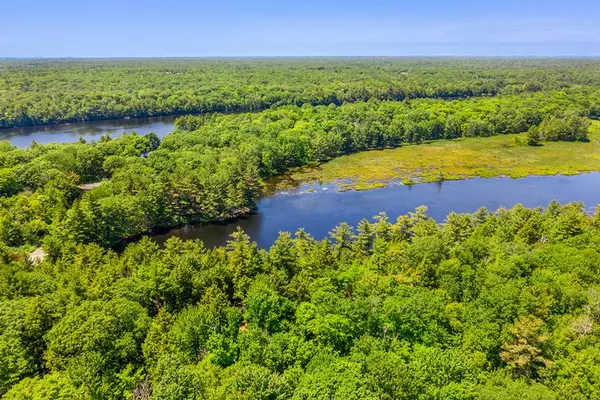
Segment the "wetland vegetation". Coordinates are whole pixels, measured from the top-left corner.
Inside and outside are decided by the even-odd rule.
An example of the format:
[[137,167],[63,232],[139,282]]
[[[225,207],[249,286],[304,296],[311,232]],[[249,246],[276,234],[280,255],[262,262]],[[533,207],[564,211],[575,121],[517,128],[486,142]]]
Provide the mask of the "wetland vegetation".
[[323,183],[339,182],[339,190],[363,190],[384,187],[391,182],[401,182],[405,184],[414,184],[418,182],[436,182],[477,177],[488,178],[504,176],[512,178],[520,178],[533,175],[571,175],[600,170],[600,122],[593,122],[587,142],[548,142],[541,146],[533,148],[527,146],[526,134],[510,134],[487,138],[463,138],[450,140],[434,141],[391,149],[367,151],[338,157],[328,162],[295,169],[273,180],[271,190],[286,189],[308,182],[317,181]]
[[[187,60],[24,60],[0,61],[0,127],[8,127],[111,118],[197,113],[176,118],[175,131],[165,136],[130,133],[114,139],[106,133],[95,141],[17,146],[0,142],[0,397],[11,400],[108,399],[392,399],[425,400],[596,399],[600,394],[600,223],[598,174],[590,174],[542,186],[539,179],[453,181],[445,209],[434,209],[434,218],[417,205],[394,215],[361,210],[360,202],[386,192],[390,201],[409,201],[388,189],[330,194],[327,206],[305,202],[314,219],[344,211],[343,195],[354,205],[353,226],[343,221],[318,235],[284,222],[295,215],[284,201],[279,216],[280,234],[260,246],[241,230],[235,228],[227,241],[212,248],[197,240],[171,238],[160,244],[145,237],[116,253],[114,244],[159,229],[223,220],[255,210],[267,182],[347,181],[347,189],[366,189],[388,185],[389,181],[440,183],[423,187],[423,197],[441,189],[442,181],[478,177],[572,174],[600,170],[600,61],[593,59],[315,59]],[[474,210],[477,190],[499,199],[487,185],[513,191],[506,208]],[[560,193],[568,204],[549,201]],[[319,192],[302,196],[319,200]],[[514,204],[531,200],[531,208]],[[468,205],[470,214],[455,213]],[[515,185],[532,197],[521,197]]]

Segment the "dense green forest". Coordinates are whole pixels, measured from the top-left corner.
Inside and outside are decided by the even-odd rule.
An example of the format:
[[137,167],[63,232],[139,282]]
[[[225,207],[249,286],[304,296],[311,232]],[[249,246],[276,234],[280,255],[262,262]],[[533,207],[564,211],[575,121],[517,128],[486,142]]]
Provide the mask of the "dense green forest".
[[[153,133],[143,137],[133,134],[113,140],[106,136],[98,142],[55,145],[33,145],[26,149],[18,149],[5,142],[0,149],[0,242],[11,247],[26,245],[39,246],[43,240],[49,251],[70,241],[110,246],[125,238],[144,233],[154,228],[209,221],[230,217],[252,210],[264,179],[281,173],[291,168],[353,152],[440,139],[449,139],[466,136],[488,136],[536,129],[538,140],[586,140],[589,124],[587,117],[597,98],[573,90],[547,94],[535,94],[447,101],[443,100],[423,99],[400,102],[375,100],[326,106],[284,106],[255,113],[221,114],[181,117],[176,121],[177,130],[160,141]],[[103,180],[102,185],[83,194],[78,184]]]
[[158,59],[92,60],[0,60],[0,128],[6,127],[114,118],[229,111],[253,111],[281,105],[330,104],[368,100],[372,98],[383,100],[400,100],[416,98],[459,98],[527,93],[577,88],[597,95],[600,78],[600,61],[593,59],[493,59],[441,58],[422,59],[400,58],[322,58],[304,59],[267,58],[263,59]]
[[520,207],[489,212],[483,208],[472,215],[449,214],[444,224],[436,224],[422,207],[391,222],[384,213],[353,228],[345,224],[338,225],[323,242],[315,240],[305,232],[283,233],[268,251],[259,249],[242,231],[235,233],[225,248],[205,249],[201,242],[172,239],[161,249],[149,239],[131,245],[120,255],[94,244],[74,246],[33,266],[24,257],[2,255],[0,274],[0,395],[9,400],[76,399],[333,399],[597,399],[600,395],[600,210],[590,217],[579,203],[562,206],[554,202],[544,210]]
[[[600,208],[592,213],[579,203],[550,205],[544,209],[481,210],[471,215],[450,214],[438,225],[422,207],[394,220],[382,213],[355,226],[340,224],[323,240],[315,240],[306,232],[282,233],[269,250],[260,248],[242,231],[235,232],[226,246],[207,249],[201,242],[171,239],[162,247],[146,237],[116,252],[115,245],[158,228],[228,219],[252,211],[266,181],[291,169],[362,151],[406,146],[406,151],[429,141],[521,133],[514,144],[531,153],[548,141],[589,141],[590,120],[600,119],[600,61],[592,59],[319,59],[27,60],[0,61],[0,127],[107,118],[199,113],[177,118],[174,132],[161,139],[153,133],[64,144],[32,145],[22,149],[0,141],[0,398],[17,400],[98,399],[476,399],[485,400],[600,399]],[[42,246],[46,258],[31,259],[30,251]]]

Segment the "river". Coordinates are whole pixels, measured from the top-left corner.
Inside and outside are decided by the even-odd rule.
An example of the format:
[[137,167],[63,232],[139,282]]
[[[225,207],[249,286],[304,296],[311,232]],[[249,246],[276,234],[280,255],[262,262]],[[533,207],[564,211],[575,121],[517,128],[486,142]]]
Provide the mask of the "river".
[[157,117],[122,119],[107,120],[60,124],[0,129],[0,140],[7,140],[17,147],[21,148],[25,148],[33,141],[39,144],[56,143],[65,143],[76,142],[81,136],[87,141],[98,141],[103,134],[107,133],[114,138],[121,136],[125,132],[130,132],[135,131],[141,135],[153,132],[162,138],[173,130],[174,126],[174,121],[177,116],[164,116],[162,117]]
[[[493,211],[500,207],[511,207],[519,203],[529,207],[545,206],[554,199],[562,203],[581,200],[590,208],[600,203],[600,172],[575,176],[535,176],[519,179],[502,178],[486,179],[475,179],[409,186],[395,185],[375,190],[338,192],[336,185],[305,184],[296,189],[265,196],[258,201],[258,211],[254,214],[231,223],[190,226],[170,230],[169,232],[151,236],[154,240],[161,244],[173,235],[186,239],[201,239],[209,247],[226,244],[230,234],[240,225],[261,248],[268,248],[278,236],[279,231],[295,232],[302,227],[317,239],[323,239],[333,227],[344,221],[354,226],[363,218],[370,218],[382,211],[386,212],[391,220],[414,209],[421,204],[429,207],[429,215],[441,223],[449,212],[473,212],[483,205]],[[124,119],[5,129],[0,130],[0,139],[6,139],[18,147],[27,147],[34,139],[37,143],[74,142],[81,136],[87,141],[98,140],[105,132],[116,138],[125,132],[135,131],[139,134],[154,132],[161,138],[172,131],[175,116]]]
[[268,248],[282,231],[295,232],[302,227],[318,240],[324,238],[332,228],[344,221],[354,226],[363,218],[369,219],[384,210],[393,222],[399,216],[413,210],[420,205],[426,205],[429,210],[428,214],[439,222],[443,222],[446,215],[451,211],[472,213],[482,206],[494,211],[500,207],[511,207],[519,203],[529,207],[545,206],[554,199],[563,203],[581,200],[590,209],[600,202],[600,172],[573,176],[535,176],[519,179],[502,178],[484,179],[479,178],[460,181],[451,181],[435,184],[420,184],[412,186],[390,186],[377,190],[337,192],[335,185],[305,184],[294,190],[280,192],[259,199],[257,213],[229,224],[217,224],[190,226],[174,229],[167,233],[151,236],[154,240],[161,244],[171,237],[176,236],[186,239],[200,239],[209,247],[226,244],[230,234],[240,226],[261,248]]

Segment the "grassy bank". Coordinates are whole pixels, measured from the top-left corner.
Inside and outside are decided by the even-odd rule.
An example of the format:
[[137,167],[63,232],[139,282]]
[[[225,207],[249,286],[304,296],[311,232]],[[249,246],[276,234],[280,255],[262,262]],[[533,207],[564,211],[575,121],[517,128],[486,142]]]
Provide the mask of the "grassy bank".
[[341,186],[349,189],[364,190],[382,187],[393,181],[401,181],[406,184],[421,182],[434,182],[444,180],[455,180],[476,177],[491,177],[506,176],[517,178],[533,175],[575,174],[600,170],[600,123],[595,121],[591,127],[590,142],[548,142],[538,147],[525,146],[526,134],[504,135],[486,138],[464,138],[450,141],[444,140],[418,145],[411,145],[393,149],[369,151],[340,157],[320,165],[304,167],[290,172],[276,181],[276,188],[283,189],[304,182],[319,181],[323,183],[338,181],[348,182]]

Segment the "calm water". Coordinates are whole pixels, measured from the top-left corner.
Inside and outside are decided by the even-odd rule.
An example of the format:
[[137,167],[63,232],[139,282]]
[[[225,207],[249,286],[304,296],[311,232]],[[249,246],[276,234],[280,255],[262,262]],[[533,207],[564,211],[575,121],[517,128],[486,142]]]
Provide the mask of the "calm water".
[[50,125],[3,129],[0,129],[0,140],[7,140],[16,146],[22,148],[27,147],[34,139],[38,144],[55,143],[68,143],[77,141],[81,136],[87,141],[98,141],[103,134],[107,133],[114,138],[120,136],[125,132],[130,132],[135,131],[141,135],[153,132],[162,138],[173,130],[174,124],[175,116],[121,119]]
[[[238,226],[242,227],[259,246],[267,249],[277,237],[280,230],[294,233],[301,227],[318,239],[323,239],[334,226],[345,221],[355,226],[362,218],[370,218],[384,210],[392,221],[421,205],[429,207],[429,215],[441,222],[450,211],[472,213],[482,206],[494,211],[500,207],[511,207],[519,203],[529,207],[546,206],[552,199],[564,203],[580,200],[590,209],[600,202],[600,172],[575,176],[530,177],[514,180],[509,178],[479,179],[446,182],[439,184],[420,184],[413,186],[392,186],[382,189],[359,192],[353,191],[338,193],[332,185],[304,185],[297,189],[262,198],[258,203],[258,210],[256,214],[230,224],[182,227],[165,234],[152,236],[159,244],[173,236],[189,239],[200,238],[209,247],[225,244],[229,236]],[[312,188],[314,193],[306,191]]]

